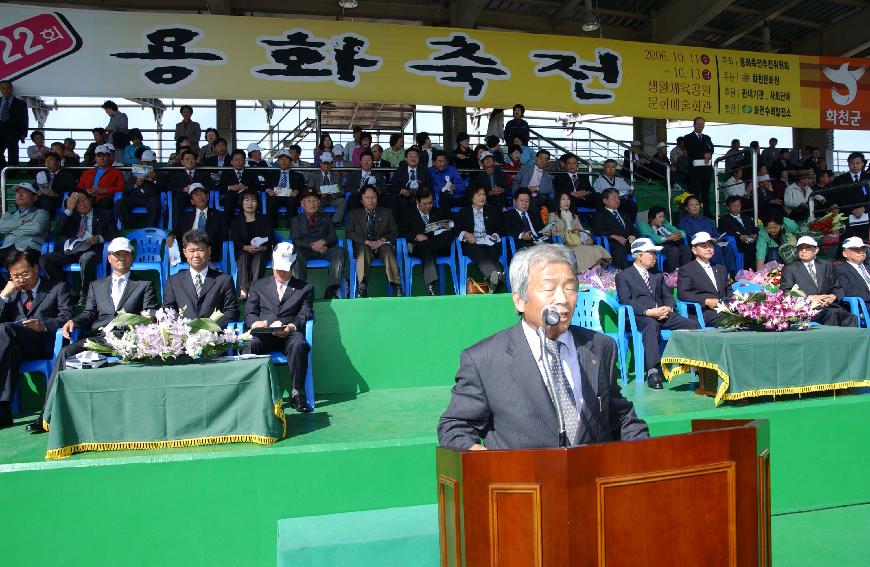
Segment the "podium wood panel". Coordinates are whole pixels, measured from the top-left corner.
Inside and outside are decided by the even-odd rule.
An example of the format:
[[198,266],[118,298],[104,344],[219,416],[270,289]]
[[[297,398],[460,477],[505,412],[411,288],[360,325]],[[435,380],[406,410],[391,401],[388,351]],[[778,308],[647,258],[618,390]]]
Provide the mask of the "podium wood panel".
[[745,420],[706,420],[692,433],[637,441],[600,444],[566,449],[466,452],[438,449],[436,456],[442,533],[442,565],[472,567],[554,566],[635,567],[670,565],[737,566],[770,564],[768,423]]

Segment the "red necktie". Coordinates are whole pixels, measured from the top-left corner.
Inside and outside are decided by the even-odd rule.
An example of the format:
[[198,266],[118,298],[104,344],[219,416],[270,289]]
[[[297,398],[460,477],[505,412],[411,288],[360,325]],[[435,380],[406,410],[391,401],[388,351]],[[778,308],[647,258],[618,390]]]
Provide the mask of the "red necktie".
[[33,294],[32,290],[25,290],[26,297],[26,301],[25,299],[24,306],[25,312],[29,313],[32,307],[33,301]]

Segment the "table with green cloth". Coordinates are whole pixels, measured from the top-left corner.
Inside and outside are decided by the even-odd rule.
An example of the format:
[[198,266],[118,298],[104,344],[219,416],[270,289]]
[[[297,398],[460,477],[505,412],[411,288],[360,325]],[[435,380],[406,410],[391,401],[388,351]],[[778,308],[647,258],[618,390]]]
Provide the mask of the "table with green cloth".
[[59,373],[47,398],[44,419],[48,434],[47,459],[64,458],[77,452],[166,448],[239,442],[272,444],[287,434],[279,381],[269,356],[247,356],[227,357],[191,364],[114,364],[94,369],[68,369]]
[[764,332],[720,330],[675,331],[671,334],[661,360],[666,379],[688,371],[691,367],[711,369],[719,376],[714,403],[718,405],[724,400],[737,400],[749,397],[801,393],[870,386],[870,330],[866,329],[821,326],[802,331]]

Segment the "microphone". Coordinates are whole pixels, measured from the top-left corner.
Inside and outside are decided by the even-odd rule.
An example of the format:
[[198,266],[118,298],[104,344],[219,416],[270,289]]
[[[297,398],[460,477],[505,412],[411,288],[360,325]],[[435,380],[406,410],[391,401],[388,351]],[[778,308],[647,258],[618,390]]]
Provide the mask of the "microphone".
[[558,308],[552,304],[548,304],[542,309],[541,316],[544,326],[553,326],[558,325],[561,318]]

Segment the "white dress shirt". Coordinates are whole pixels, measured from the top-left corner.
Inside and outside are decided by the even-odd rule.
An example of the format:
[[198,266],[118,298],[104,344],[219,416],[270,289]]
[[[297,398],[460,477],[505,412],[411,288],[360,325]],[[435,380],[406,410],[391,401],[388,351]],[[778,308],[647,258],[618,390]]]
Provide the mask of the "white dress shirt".
[[[583,406],[582,390],[579,386],[582,375],[575,343],[569,328],[556,339],[560,344],[560,354],[563,372],[571,386],[574,395],[575,407],[580,414]],[[524,334],[541,374],[541,378],[546,386],[544,363],[539,338],[535,330],[523,320],[522,326]]]
[[719,289],[716,281],[715,274],[711,265],[709,262],[705,262],[695,259],[700,265],[708,276],[713,284],[714,288],[719,292]]
[[197,275],[201,275],[201,281],[204,286],[204,284],[207,276],[208,266],[201,271],[197,272],[190,268],[189,269],[190,274],[191,278],[191,282],[195,285],[196,277]]
[[849,261],[848,264],[852,266],[858,273],[860,278],[864,281],[867,288],[870,289],[870,274],[864,264],[859,264]]
[[118,310],[121,297],[122,297],[129,279],[129,272],[120,276],[112,275],[111,292],[111,296],[116,310]]

